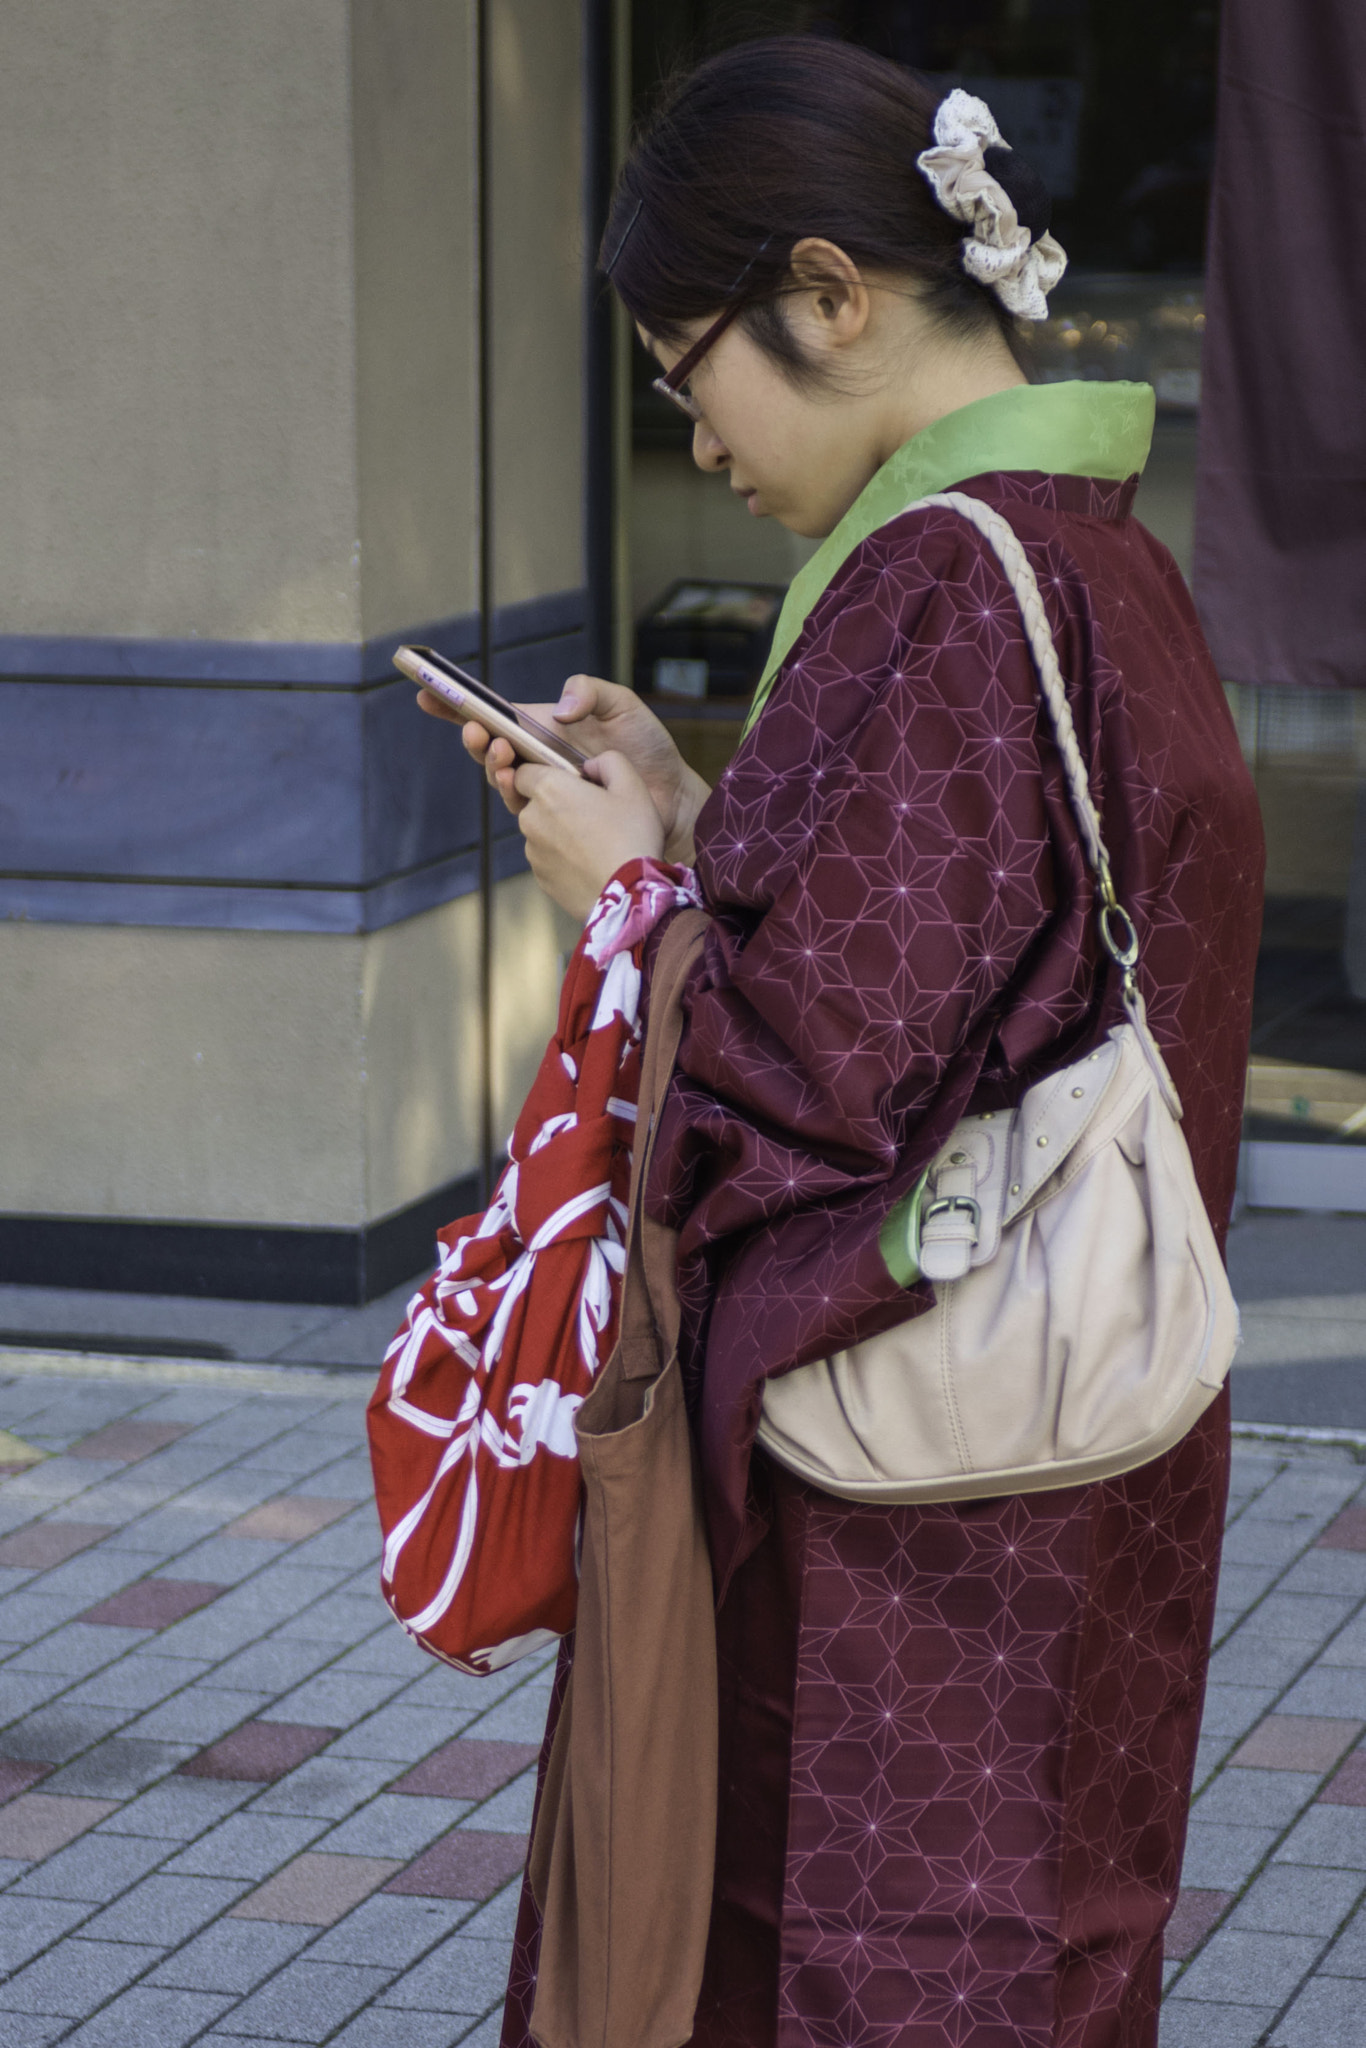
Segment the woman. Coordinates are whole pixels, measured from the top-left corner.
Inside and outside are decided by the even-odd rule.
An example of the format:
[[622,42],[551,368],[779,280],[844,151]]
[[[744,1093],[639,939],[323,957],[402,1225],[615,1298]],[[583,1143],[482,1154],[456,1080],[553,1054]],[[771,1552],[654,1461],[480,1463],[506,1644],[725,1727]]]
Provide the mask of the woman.
[[[888,2043],[1153,2048],[1163,1926],[1175,1898],[1208,1648],[1226,1478],[1226,1396],[1173,1451],[1123,1478],[1058,1492],[931,1507],[852,1505],[806,1487],[753,1447],[763,1380],[905,1320],[927,1295],[907,1252],[906,1200],[957,1118],[1015,1102],[1031,1081],[1090,1050],[1119,1014],[1095,938],[1093,893],[1010,586],[974,526],[952,512],[905,510],[924,494],[956,487],[1006,514],[1038,574],[1123,900],[1139,926],[1148,1012],[1185,1103],[1185,1132],[1213,1225],[1224,1231],[1233,1190],[1260,900],[1261,844],[1255,801],[1219,685],[1175,563],[1129,514],[1152,428],[1152,393],[1136,385],[1028,385],[1011,348],[1017,315],[1039,318],[1062,266],[1036,182],[1000,145],[986,109],[849,46],[796,37],[734,49],[685,81],[634,146],[603,242],[614,285],[694,423],[694,456],[764,516],[824,542],[788,598],[757,714],[715,791],[706,791],[630,691],[575,677],[553,715],[602,762],[600,786],[525,767],[471,727],[466,742],[519,817],[541,886],[580,915],[621,865],[642,854],[693,865],[714,926],[689,990],[687,1026],[647,1196],[653,1214],[681,1226],[679,1291],[720,1603],[721,1784],[715,1901],[696,2048]],[[525,1903],[503,2039],[523,2048],[537,1932]]]

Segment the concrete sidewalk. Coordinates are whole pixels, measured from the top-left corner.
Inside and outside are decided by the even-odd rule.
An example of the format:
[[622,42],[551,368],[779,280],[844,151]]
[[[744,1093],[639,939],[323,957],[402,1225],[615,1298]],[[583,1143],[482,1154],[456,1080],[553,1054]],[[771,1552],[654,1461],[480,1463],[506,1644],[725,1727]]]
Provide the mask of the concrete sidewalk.
[[[494,1680],[466,1679],[424,1658],[390,1620],[376,1590],[377,1537],[362,1430],[368,1375],[230,1365],[45,1359],[12,1351],[0,1360],[0,1424],[54,1455],[0,1481],[0,2036],[4,2048],[180,2048],[180,2044],[346,2043],[348,2048],[428,2048],[495,2043],[550,1663],[532,1659]],[[1357,2048],[1366,2030],[1366,1465],[1366,1443],[1336,1447],[1240,1439],[1215,1654],[1182,1895],[1171,1930],[1162,2048]]]

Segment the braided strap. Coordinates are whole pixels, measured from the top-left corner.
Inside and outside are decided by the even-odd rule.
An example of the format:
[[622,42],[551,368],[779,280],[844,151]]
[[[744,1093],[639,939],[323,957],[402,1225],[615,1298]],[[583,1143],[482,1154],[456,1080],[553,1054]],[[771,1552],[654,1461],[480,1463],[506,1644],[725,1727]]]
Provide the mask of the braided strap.
[[1109,858],[1077,738],[1055,645],[1035,573],[1009,521],[981,500],[959,491],[927,495],[906,510],[944,508],[965,517],[980,531],[998,559],[1018,603],[1027,640],[1064,769],[1069,795],[1087,858],[1098,888],[1097,923],[1105,951],[1120,970],[1124,1007],[1137,1032],[1166,1104],[1175,1117],[1181,1118],[1180,1099],[1150,1029],[1136,975],[1139,951],[1136,928],[1115,894]]

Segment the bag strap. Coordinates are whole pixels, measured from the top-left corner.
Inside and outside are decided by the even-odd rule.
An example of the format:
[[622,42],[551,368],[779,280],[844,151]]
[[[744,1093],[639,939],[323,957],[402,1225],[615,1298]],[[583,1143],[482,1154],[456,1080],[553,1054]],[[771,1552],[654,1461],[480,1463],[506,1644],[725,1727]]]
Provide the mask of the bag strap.
[[672,916],[661,943],[650,985],[630,1185],[626,1269],[623,1285],[620,1340],[622,1369],[626,1379],[655,1377],[678,1344],[680,1309],[676,1281],[676,1233],[651,1219],[645,1211],[644,1196],[663,1104],[673,1072],[684,1024],[681,996],[712,919],[701,909],[684,909]]
[[1012,526],[1000,512],[967,493],[950,491],[926,496],[908,510],[938,507],[955,511],[975,525],[994,552],[1017,600],[1041,692],[1063,765],[1069,797],[1098,894],[1097,925],[1103,949],[1120,971],[1122,1002],[1141,1043],[1168,1110],[1179,1120],[1182,1113],[1180,1100],[1146,1018],[1146,1010],[1137,979],[1139,940],[1133,920],[1117,898],[1099,813],[1093,801],[1051,629],[1035,573]]

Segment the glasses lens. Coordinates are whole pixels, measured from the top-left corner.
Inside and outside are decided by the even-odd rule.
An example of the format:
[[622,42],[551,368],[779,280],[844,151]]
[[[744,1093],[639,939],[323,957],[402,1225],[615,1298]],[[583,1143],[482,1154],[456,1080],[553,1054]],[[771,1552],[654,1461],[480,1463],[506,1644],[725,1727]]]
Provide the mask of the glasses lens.
[[654,380],[652,388],[675,406],[693,423],[697,423],[701,417],[700,410],[689,392],[685,389],[676,389],[668,381],[665,376]]

